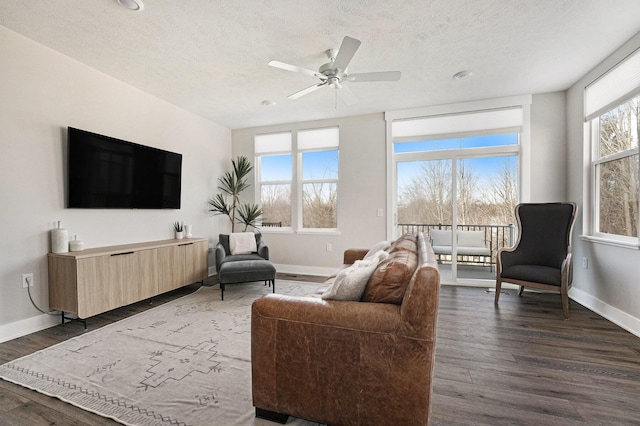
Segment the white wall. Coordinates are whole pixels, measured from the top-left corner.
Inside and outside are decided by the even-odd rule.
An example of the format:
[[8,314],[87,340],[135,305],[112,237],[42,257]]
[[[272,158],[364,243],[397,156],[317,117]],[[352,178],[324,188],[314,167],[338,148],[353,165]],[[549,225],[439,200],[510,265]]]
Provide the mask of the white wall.
[[[578,202],[581,210],[574,231],[574,275],[573,288],[569,295],[575,300],[640,336],[640,281],[637,276],[640,271],[640,250],[620,247],[587,241],[579,236],[587,231],[583,229],[585,209],[589,209],[588,162],[588,147],[584,140],[584,121],[583,104],[584,88],[626,56],[640,47],[640,33],[639,33],[571,87],[567,95],[568,154],[567,169],[569,198]],[[588,257],[588,269],[582,268],[582,257]]]
[[[339,235],[313,234],[271,233],[267,230],[263,230],[265,241],[269,244],[271,260],[277,265],[280,272],[292,272],[324,275],[336,268],[342,263],[342,255],[345,249],[355,247],[369,247],[379,241],[386,239],[386,159],[385,124],[384,115],[376,114],[310,122],[305,122],[238,130],[233,130],[233,156],[244,155],[251,159],[254,159],[254,134],[334,126],[339,126],[340,132],[339,165],[338,216]],[[384,217],[377,216],[377,209],[383,209]],[[327,242],[333,247],[331,252],[326,251]],[[251,200],[254,192],[247,190],[248,195]],[[248,178],[253,182],[253,175]]]
[[[217,179],[228,165],[231,154],[231,131],[134,88],[0,26],[0,141],[2,148],[0,159],[0,298],[0,342],[45,326],[54,319],[41,315],[32,307],[26,291],[21,286],[21,273],[34,272],[35,285],[31,294],[42,308],[48,308],[47,256],[50,248],[49,232],[58,220],[89,247],[94,247],[173,238],[172,222],[179,219],[194,225],[194,236],[210,238],[214,243],[223,223],[208,212],[207,201],[216,191]],[[67,125],[183,154],[182,205],[181,210],[109,210],[65,209],[66,175],[66,131]]]
[[522,201],[533,202],[557,202],[567,200],[566,174],[567,148],[566,121],[566,92],[556,92],[533,95],[531,108],[530,161],[530,197]]

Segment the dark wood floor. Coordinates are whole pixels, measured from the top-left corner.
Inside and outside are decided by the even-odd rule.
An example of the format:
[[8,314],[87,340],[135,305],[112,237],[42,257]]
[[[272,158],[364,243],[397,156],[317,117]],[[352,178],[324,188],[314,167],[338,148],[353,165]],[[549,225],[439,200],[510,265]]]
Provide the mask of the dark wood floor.
[[[516,291],[507,291],[501,295],[499,309],[494,307],[492,294],[481,288],[443,286],[441,293],[432,413],[433,425],[640,425],[640,339],[572,301],[570,320],[563,320],[559,295],[526,292],[521,298]],[[113,425],[117,423],[16,385],[0,380],[0,425]],[[81,323],[69,323],[0,344],[0,363],[4,363],[86,332]],[[195,291],[200,285],[192,285],[158,297],[93,317],[88,321],[89,331]],[[280,279],[318,281],[315,277],[281,275]],[[217,285],[212,279],[204,285]]]

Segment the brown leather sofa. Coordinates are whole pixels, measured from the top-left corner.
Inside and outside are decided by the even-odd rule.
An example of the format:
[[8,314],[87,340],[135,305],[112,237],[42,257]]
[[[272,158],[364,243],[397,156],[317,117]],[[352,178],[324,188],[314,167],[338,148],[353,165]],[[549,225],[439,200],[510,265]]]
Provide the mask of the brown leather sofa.
[[[398,252],[395,260],[379,265],[374,275],[381,276],[393,285],[394,277],[406,276],[401,300],[394,303],[325,300],[312,297],[294,297],[270,293],[252,304],[252,375],[253,403],[256,408],[256,416],[285,423],[289,415],[329,425],[426,425],[429,421],[434,364],[440,277],[433,251],[423,235],[413,236],[413,246],[403,237],[387,250]],[[412,274],[398,273],[398,263],[415,255],[417,260]],[[366,251],[348,250],[345,254],[345,264],[361,258]]]

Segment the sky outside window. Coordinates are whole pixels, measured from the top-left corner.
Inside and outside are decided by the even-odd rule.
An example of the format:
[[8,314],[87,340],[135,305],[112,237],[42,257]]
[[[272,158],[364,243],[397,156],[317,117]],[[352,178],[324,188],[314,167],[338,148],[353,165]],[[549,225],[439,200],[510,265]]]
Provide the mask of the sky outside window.
[[283,155],[275,155],[261,156],[261,165],[260,169],[261,173],[261,182],[278,181],[290,181],[292,178],[292,165],[291,154],[285,154]]

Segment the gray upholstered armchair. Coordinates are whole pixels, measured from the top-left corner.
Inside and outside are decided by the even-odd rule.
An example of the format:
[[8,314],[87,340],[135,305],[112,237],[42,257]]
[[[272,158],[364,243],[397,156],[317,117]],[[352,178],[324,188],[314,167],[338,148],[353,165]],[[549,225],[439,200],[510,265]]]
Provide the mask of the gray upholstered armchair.
[[255,233],[257,251],[245,254],[231,254],[229,238],[229,234],[219,234],[219,241],[216,247],[216,267],[220,284],[222,301],[224,298],[225,284],[263,281],[271,286],[275,293],[275,277],[276,271],[274,266],[269,260],[269,248],[262,240],[262,235],[259,233]]
[[577,212],[577,207],[575,203],[525,203],[517,205],[515,210],[519,231],[517,244],[512,248],[503,248],[499,250],[497,257],[497,267],[495,304],[498,304],[502,282],[509,282],[520,286],[519,294],[522,295],[524,287],[531,287],[561,293],[563,311],[565,318],[569,318],[568,290],[572,281],[572,265],[571,242],[572,231]]

